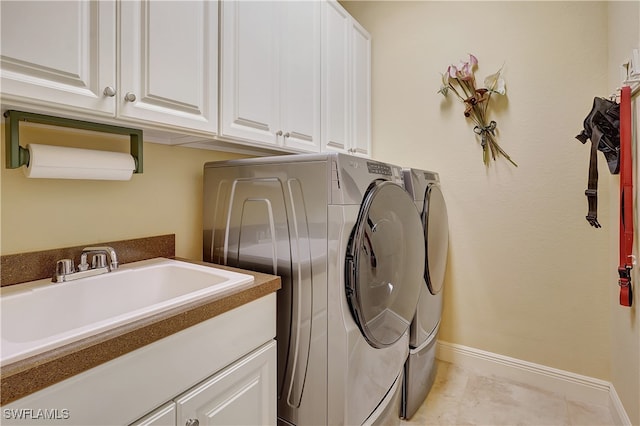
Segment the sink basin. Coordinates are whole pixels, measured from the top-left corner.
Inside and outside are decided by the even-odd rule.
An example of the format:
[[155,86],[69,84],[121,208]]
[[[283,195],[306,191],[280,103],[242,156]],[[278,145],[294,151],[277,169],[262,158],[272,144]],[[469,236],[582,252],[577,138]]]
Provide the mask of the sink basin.
[[1,356],[0,363],[4,365],[139,319],[177,307],[201,298],[223,293],[249,285],[253,282],[253,276],[169,259],[158,258],[121,265],[120,269],[104,274],[62,283],[52,283],[49,278],[3,289],[0,299],[1,339]]

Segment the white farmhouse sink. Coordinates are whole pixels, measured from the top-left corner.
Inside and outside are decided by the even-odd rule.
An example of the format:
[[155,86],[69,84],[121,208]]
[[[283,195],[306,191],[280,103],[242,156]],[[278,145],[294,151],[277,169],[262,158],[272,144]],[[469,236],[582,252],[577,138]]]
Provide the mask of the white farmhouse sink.
[[253,282],[253,276],[164,258],[158,258],[126,264],[109,273],[62,283],[52,283],[50,279],[40,280],[4,290],[0,298],[1,336],[1,356],[0,363],[4,365],[139,319],[183,305],[202,297],[207,297],[243,287]]

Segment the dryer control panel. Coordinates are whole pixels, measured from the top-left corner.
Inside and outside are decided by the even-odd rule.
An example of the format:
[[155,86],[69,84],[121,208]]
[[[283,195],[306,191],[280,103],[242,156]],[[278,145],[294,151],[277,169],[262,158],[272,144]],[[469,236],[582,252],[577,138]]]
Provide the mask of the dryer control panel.
[[382,163],[379,163],[371,161],[367,161],[367,166],[369,173],[374,174],[378,174],[388,176],[392,176],[392,169],[390,165]]

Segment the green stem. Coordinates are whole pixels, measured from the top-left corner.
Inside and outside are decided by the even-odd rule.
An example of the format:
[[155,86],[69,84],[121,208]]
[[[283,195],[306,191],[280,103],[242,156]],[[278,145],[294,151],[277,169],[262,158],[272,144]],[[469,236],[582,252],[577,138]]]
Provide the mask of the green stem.
[[485,127],[486,125],[485,119],[480,110],[477,106],[473,106],[472,113],[471,117],[472,116],[474,117],[474,121],[477,125],[481,127]]
[[468,82],[463,80],[455,79],[457,80],[460,87],[461,87],[467,98],[471,97],[475,92],[470,86],[469,88]]
[[462,97],[451,83],[449,83],[449,85],[450,89],[454,92],[459,99],[464,102],[464,98]]
[[518,167],[518,166],[511,158],[500,146],[491,136],[491,142],[492,144],[499,153],[504,157],[512,164],[516,167]]
[[491,91],[490,91],[483,107],[483,115],[487,116],[486,115],[486,113],[489,103],[492,93]]

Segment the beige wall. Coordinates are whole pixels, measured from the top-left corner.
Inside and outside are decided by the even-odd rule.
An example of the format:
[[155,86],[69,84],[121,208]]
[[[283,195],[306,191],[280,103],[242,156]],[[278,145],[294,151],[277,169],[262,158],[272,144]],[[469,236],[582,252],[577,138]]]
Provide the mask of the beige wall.
[[[2,126],[1,219],[1,254],[8,254],[165,234],[176,233],[176,255],[201,260],[202,246],[202,175],[204,162],[237,157],[238,156],[219,152],[144,143],[144,174],[136,174],[128,182],[75,180],[27,179],[21,169],[6,169],[4,126]],[[34,143],[116,150],[128,152],[128,139],[116,136],[21,124],[21,144]]]
[[[640,321],[637,311],[616,307],[615,278],[617,179],[610,177],[601,159],[600,216],[604,229],[594,231],[584,220],[588,149],[574,139],[595,95],[608,95],[618,79],[612,69],[635,41],[616,38],[618,24],[633,20],[635,3],[613,4],[608,21],[606,2],[380,2],[343,2],[373,36],[373,156],[378,159],[440,172],[450,215],[450,252],[441,339],[612,381],[634,423],[640,423],[638,370]],[[205,162],[233,157],[229,154],[145,143],[145,172],[128,182],[73,181],[25,179],[21,170],[5,169],[3,134],[0,210],[0,253],[6,254],[110,240],[176,233],[177,255],[194,258],[201,257],[201,216],[202,166]],[[519,165],[516,170],[502,160],[485,170],[470,124],[463,119],[460,103],[444,101],[438,93],[441,72],[470,52],[479,57],[480,65],[477,75],[483,78],[504,64],[508,98],[495,107],[492,117],[499,123],[499,141]],[[39,127],[23,132],[23,144],[34,142],[103,148],[113,138]],[[126,141],[117,148],[126,151]]]
[[[597,231],[587,224],[584,192],[587,178],[589,149],[575,139],[595,95],[607,95],[607,2],[400,2],[359,1],[342,3],[372,34],[373,124],[373,156],[381,160],[440,172],[449,213],[450,244],[441,339],[606,380],[611,377],[610,365],[611,277],[610,251],[609,180],[606,164],[601,159],[600,218],[605,227]],[[480,81],[503,65],[508,98],[497,104],[491,115],[498,122],[499,142],[519,165],[516,169],[502,159],[487,169],[483,166],[480,148],[457,100],[446,101],[438,94],[440,75],[448,65],[466,57],[469,52],[478,56]]]
[[[634,426],[640,424],[640,357],[640,315],[639,311],[640,297],[640,274],[636,269],[632,276],[635,287],[634,307],[630,308],[618,306],[618,287],[610,286],[611,318],[611,379]],[[608,35],[609,45],[609,93],[620,87],[621,78],[619,73],[620,65],[630,58],[632,50],[640,48],[640,2],[610,2],[609,7],[609,31]],[[612,230],[617,228],[619,205],[618,197],[612,196],[610,205]],[[618,264],[617,232],[611,232],[612,245],[610,265]],[[637,146],[638,128],[640,121],[640,112],[637,95],[634,102],[635,124],[635,146]],[[619,178],[610,179],[610,191],[616,195],[619,190]],[[611,268],[611,281],[616,279],[615,270]],[[634,252],[637,253],[637,243],[640,238],[636,237]],[[640,161],[634,164],[636,171]],[[636,180],[636,185],[640,185],[640,181]],[[640,174],[636,172],[636,177],[640,177]],[[636,222],[636,231],[639,223]]]

